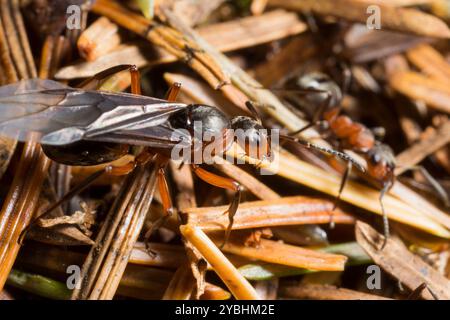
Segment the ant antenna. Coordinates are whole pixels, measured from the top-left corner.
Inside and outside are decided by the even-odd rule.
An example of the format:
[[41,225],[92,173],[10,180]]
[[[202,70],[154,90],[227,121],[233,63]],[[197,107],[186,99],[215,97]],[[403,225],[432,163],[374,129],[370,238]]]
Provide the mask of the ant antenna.
[[365,168],[353,158],[349,155],[345,153],[338,151],[334,149],[324,147],[317,145],[305,140],[294,137],[284,135],[280,135],[280,139],[283,139],[289,141],[294,142],[306,147],[306,148],[318,150],[325,153],[338,157],[345,161],[349,162],[363,172],[365,172]]
[[262,120],[260,115],[255,107],[255,106],[254,102],[248,101],[246,101],[245,104],[247,108],[251,113],[252,115],[259,124],[262,125]]

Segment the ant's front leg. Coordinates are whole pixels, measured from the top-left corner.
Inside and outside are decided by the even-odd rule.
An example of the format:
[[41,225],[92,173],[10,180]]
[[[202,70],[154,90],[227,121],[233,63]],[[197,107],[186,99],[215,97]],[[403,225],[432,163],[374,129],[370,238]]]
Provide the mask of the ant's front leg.
[[194,172],[199,178],[208,183],[217,187],[229,190],[236,192],[235,193],[234,197],[228,209],[225,213],[228,213],[229,221],[228,227],[225,232],[225,236],[224,241],[221,247],[223,247],[227,242],[231,233],[232,228],[234,221],[234,217],[237,211],[240,202],[241,194],[243,189],[241,185],[237,182],[229,178],[222,177],[207,171],[207,170],[201,168],[197,165],[192,164],[192,168]]

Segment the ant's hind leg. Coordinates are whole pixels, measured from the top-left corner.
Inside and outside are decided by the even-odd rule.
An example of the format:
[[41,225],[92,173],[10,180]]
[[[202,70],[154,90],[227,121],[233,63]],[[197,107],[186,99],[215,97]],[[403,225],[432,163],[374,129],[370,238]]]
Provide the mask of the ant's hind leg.
[[123,165],[117,166],[109,165],[102,169],[95,172],[86,178],[73,188],[70,190],[59,200],[46,209],[46,211],[37,217],[34,218],[31,222],[22,232],[19,238],[19,243],[23,243],[23,240],[26,234],[39,220],[47,218],[56,208],[70,200],[90,186],[101,177],[105,174],[116,176],[121,176],[126,175],[132,171],[138,165],[142,165],[146,163],[152,159],[153,155],[147,149],[143,149],[145,150],[136,156],[135,160],[129,162]]
[[122,71],[129,70],[131,78],[131,93],[141,95],[140,75],[139,71],[136,65],[132,65],[124,64],[125,65],[120,65],[109,68],[102,71],[98,73],[92,77],[87,79],[81,83],[78,87],[87,90],[95,90],[101,86],[105,80],[113,75]]
[[235,192],[234,197],[229,207],[225,213],[228,213],[229,221],[228,227],[225,232],[224,243],[220,246],[223,247],[227,243],[231,233],[232,228],[234,221],[234,217],[237,211],[240,202],[242,187],[239,183],[229,178],[222,177],[214,174],[203,169],[196,165],[192,165],[193,170],[196,175],[201,179],[206,182],[217,187],[230,190]]

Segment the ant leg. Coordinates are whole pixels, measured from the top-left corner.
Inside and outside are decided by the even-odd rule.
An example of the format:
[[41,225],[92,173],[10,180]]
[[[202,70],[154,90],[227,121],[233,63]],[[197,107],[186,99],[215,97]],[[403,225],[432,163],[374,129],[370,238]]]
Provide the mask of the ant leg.
[[336,197],[334,202],[332,211],[330,217],[330,228],[332,228],[333,229],[335,225],[333,218],[334,218],[334,211],[339,203],[340,202],[342,193],[348,179],[352,166],[351,162],[348,162],[342,178],[337,197]]
[[289,134],[289,135],[294,136],[304,131],[321,123],[321,119],[326,109],[330,106],[331,100],[331,94],[328,92],[324,92],[327,96],[320,106],[315,112],[312,119],[311,123],[300,129]]
[[381,250],[383,250],[387,243],[388,238],[390,237],[390,233],[389,222],[387,214],[384,207],[383,200],[385,193],[389,190],[392,185],[392,183],[387,183],[382,189],[380,192],[379,198],[379,202],[381,207],[383,223],[384,240],[382,246],[381,245]]
[[37,217],[34,218],[30,223],[22,232],[19,238],[19,243],[23,243],[23,240],[26,234],[39,220],[44,219],[49,216],[52,211],[61,205],[65,203],[83,191],[101,177],[105,174],[116,176],[126,175],[132,171],[138,165],[142,165],[148,162],[154,156],[146,150],[143,150],[134,160],[120,166],[115,166],[111,165],[107,166],[101,170],[95,172],[86,178],[72,189],[70,190],[59,200],[46,209],[46,211]]
[[234,221],[234,216],[238,208],[240,202],[241,194],[243,189],[241,185],[237,182],[229,178],[222,177],[209,172],[203,169],[196,165],[192,165],[193,170],[196,175],[201,179],[206,182],[217,187],[230,190],[235,192],[234,197],[229,207],[225,213],[228,213],[229,221],[228,227],[225,232],[225,236],[223,244],[220,246],[222,247],[226,244],[230,236],[232,228]]
[[415,289],[408,295],[407,300],[417,300],[419,299],[422,292],[426,289],[428,289],[428,290],[435,300],[439,300],[439,299],[435,292],[424,282]]
[[170,87],[167,93],[166,92],[166,97],[165,99],[170,102],[174,102],[176,101],[180,91],[181,87],[181,83],[175,82]]
[[125,65],[120,65],[109,68],[102,71],[98,73],[92,77],[82,82],[78,87],[87,90],[94,90],[98,88],[104,81],[104,80],[117,73],[122,71],[129,70],[131,78],[131,92],[134,94],[141,94],[140,77],[139,72],[137,66],[124,64]]
[[247,108],[251,113],[253,117],[257,120],[259,124],[262,124],[262,119],[255,106],[257,104],[251,101],[246,101],[245,104]]
[[408,170],[416,170],[420,171],[425,178],[430,184],[435,191],[437,192],[438,196],[442,202],[446,207],[450,207],[450,201],[447,193],[445,190],[435,178],[430,174],[426,168],[420,165],[416,166],[414,166],[409,168]]
[[152,254],[152,252],[149,245],[149,241],[152,234],[162,226],[166,223],[173,213],[173,207],[169,190],[167,181],[165,175],[165,170],[166,162],[159,167],[157,174],[157,184],[160,194],[164,211],[164,216],[157,219],[146,233],[144,237],[145,239],[144,241],[146,249],[148,253]]

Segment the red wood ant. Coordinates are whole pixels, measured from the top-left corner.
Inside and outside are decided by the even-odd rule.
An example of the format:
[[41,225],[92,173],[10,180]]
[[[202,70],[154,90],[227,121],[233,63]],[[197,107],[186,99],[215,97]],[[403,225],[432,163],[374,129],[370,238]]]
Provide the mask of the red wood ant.
[[[291,91],[300,93],[298,100],[303,107],[314,110],[313,119],[308,125],[295,132],[290,133],[294,136],[307,129],[320,124],[327,129],[338,142],[340,149],[349,149],[361,155],[366,160],[367,166],[367,172],[372,181],[381,189],[379,199],[382,212],[385,238],[384,246],[389,236],[389,224],[387,215],[383,203],[383,197],[393,186],[395,179],[394,171],[396,167],[395,155],[392,149],[386,144],[377,141],[374,132],[362,124],[354,121],[350,117],[341,114],[343,93],[348,85],[348,75],[344,84],[344,90],[339,87],[337,83],[325,74],[317,72],[314,72],[295,77],[287,81],[288,88],[294,88]],[[349,162],[343,176],[336,202],[339,200],[348,177],[353,162]],[[433,186],[441,194],[445,194],[437,182],[426,172],[424,168],[419,167]],[[442,199],[446,200],[445,195]]]
[[[194,137],[208,132],[225,138],[232,130],[242,129],[246,133],[245,139],[236,139],[248,155],[261,155],[259,160],[270,159],[270,151],[269,135],[265,134],[259,118],[241,116],[230,119],[221,111],[215,107],[204,105],[175,103],[180,85],[171,86],[166,100],[142,96],[140,85],[139,72],[134,65],[121,65],[106,70],[87,80],[78,88],[72,88],[54,81],[37,79],[27,80],[0,88],[0,134],[8,136],[24,141],[35,141],[40,143],[46,155],[53,160],[61,164],[89,166],[110,162],[132,152],[132,146],[142,148],[133,161],[121,166],[108,165],[104,169],[93,174],[46,210],[41,218],[85,188],[101,175],[126,175],[135,168],[153,160],[158,167],[157,182],[165,215],[154,223],[152,230],[161,225],[172,214],[173,208],[165,173],[166,166],[171,157],[171,151],[182,142],[188,142],[192,148]],[[237,181],[214,174],[199,166],[201,164],[191,164],[192,171],[202,180],[217,187],[234,191],[235,193],[227,212],[230,219],[225,234],[225,243],[232,229],[233,219],[240,201],[242,187]],[[113,74],[129,69],[131,77],[131,94],[94,91],[102,81]],[[335,150],[323,148],[296,138],[295,141],[309,148],[314,148],[333,154],[346,160],[353,161],[349,156]],[[232,145],[228,143],[220,146],[223,152]],[[179,129],[186,129],[189,133],[180,136]],[[263,145],[267,147],[263,150],[253,151]],[[195,123],[201,123],[200,130]],[[202,141],[204,147],[209,142]]]

